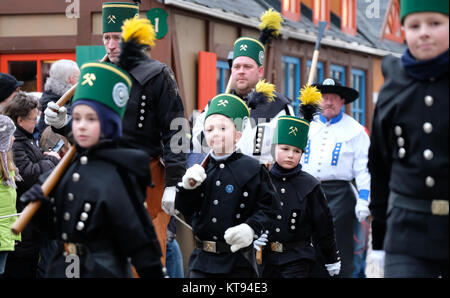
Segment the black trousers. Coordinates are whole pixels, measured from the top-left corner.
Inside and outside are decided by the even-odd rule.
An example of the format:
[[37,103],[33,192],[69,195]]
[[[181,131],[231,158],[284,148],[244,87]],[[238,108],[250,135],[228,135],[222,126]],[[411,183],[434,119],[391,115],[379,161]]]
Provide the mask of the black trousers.
[[265,278],[309,278],[314,267],[315,261],[308,259],[299,260],[287,263],[288,264],[278,265],[266,264],[263,273],[262,277]]
[[190,278],[257,278],[257,276],[255,272],[252,268],[240,267],[235,267],[230,273],[216,274],[212,274],[200,271],[194,269],[190,271],[187,277]]

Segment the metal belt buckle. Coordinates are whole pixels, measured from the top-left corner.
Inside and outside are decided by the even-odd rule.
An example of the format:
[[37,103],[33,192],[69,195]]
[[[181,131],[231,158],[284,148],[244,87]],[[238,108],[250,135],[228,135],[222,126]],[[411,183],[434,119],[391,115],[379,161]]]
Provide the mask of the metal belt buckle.
[[203,248],[203,250],[209,252],[215,253],[217,252],[216,249],[216,242],[210,241],[204,241],[202,242]]
[[449,202],[446,200],[433,200],[431,206],[431,213],[434,215],[442,215],[440,216],[448,215],[449,213]]
[[282,253],[283,251],[283,244],[279,242],[271,242],[271,249],[272,251]]

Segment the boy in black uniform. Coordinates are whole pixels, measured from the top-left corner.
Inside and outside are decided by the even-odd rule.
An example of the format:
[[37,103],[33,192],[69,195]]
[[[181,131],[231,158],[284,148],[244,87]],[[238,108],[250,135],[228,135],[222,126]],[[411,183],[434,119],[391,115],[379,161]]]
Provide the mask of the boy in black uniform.
[[[264,250],[264,264],[263,278],[290,278],[309,277],[315,262],[315,249],[320,249],[325,257],[327,270],[331,276],[338,274],[340,269],[340,260],[336,245],[333,221],[328,204],[319,181],[309,174],[303,171],[300,162],[301,156],[305,149],[308,137],[309,124],[315,111],[315,105],[309,104],[309,114],[302,103],[300,107],[305,119],[289,116],[282,116],[278,117],[272,144],[275,145],[275,158],[276,162],[270,171],[270,175],[280,198],[282,209],[277,215],[274,228],[268,235],[269,244]],[[268,239],[263,236],[254,243],[265,245],[263,241]],[[316,248],[312,246],[312,240],[320,246]],[[256,244],[255,249],[261,249]]]
[[189,262],[189,277],[256,277],[255,255],[251,245],[255,236],[265,230],[270,229],[276,213],[280,210],[279,202],[273,188],[266,168],[253,158],[236,152],[236,143],[241,137],[243,123],[249,115],[248,107],[239,97],[229,94],[221,94],[212,99],[205,120],[204,130],[207,143],[211,149],[209,160],[204,168],[197,164],[187,170],[178,186],[178,191],[175,203],[175,207],[185,215],[191,217],[193,230],[196,240],[197,247],[191,255]]
[[400,59],[390,56],[386,57],[383,61],[382,67],[385,83],[380,91],[374,114],[368,165],[371,176],[371,202],[369,207],[373,216],[372,227],[373,250],[369,258],[383,267],[385,253],[384,277],[448,277],[449,259],[449,187],[449,144],[448,140],[449,84],[449,2],[445,0],[431,0],[425,1],[403,0],[400,3],[401,21],[404,27],[408,48]]
[[[67,268],[71,263],[66,260],[69,254],[78,256],[80,261],[79,277],[132,277],[131,266],[127,259],[129,256],[140,277],[162,277],[161,252],[153,226],[144,205],[146,184],[150,178],[148,167],[149,157],[145,152],[135,149],[117,148],[116,141],[121,135],[121,120],[126,106],[132,81],[126,73],[114,65],[107,63],[86,63],[81,68],[81,79],[74,95],[72,129],[77,148],[77,152],[59,181],[48,197],[44,198],[40,184],[35,185],[20,198],[25,202],[42,199],[44,203],[36,216],[42,229],[48,228],[52,238],[58,240],[58,247],[48,261],[46,277],[67,277]],[[42,183],[47,175],[45,174],[40,179]],[[78,271],[75,267],[73,275]]]

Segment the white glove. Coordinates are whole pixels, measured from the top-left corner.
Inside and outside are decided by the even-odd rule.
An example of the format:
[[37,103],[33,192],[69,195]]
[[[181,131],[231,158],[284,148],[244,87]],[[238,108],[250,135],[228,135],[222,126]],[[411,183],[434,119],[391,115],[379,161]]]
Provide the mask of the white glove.
[[163,211],[170,215],[176,214],[175,205],[176,191],[176,187],[174,186],[170,186],[172,187],[166,187],[162,198],[162,207]]
[[368,205],[369,207],[369,201],[367,200],[362,199],[358,198],[357,201],[355,208],[355,214],[359,222],[362,222],[371,214]]
[[[63,107],[59,107],[55,102],[52,101],[48,103],[47,107],[44,112],[45,115],[44,120],[46,124],[54,127],[58,129],[62,128],[64,126],[68,123],[67,110],[63,105]],[[57,112],[53,111],[55,110],[59,112]]]
[[[187,170],[185,174],[182,178],[182,184],[183,188],[188,189],[194,189],[200,185],[206,178],[207,176],[205,172],[205,169],[199,164],[195,164]],[[191,179],[196,181],[197,182],[193,185],[190,184]]]
[[224,234],[224,238],[229,245],[231,245],[230,251],[235,252],[240,249],[248,246],[252,244],[253,238],[255,233],[251,227],[244,223],[227,229]]
[[384,277],[385,254],[385,250],[372,250],[368,256],[367,259],[367,263],[366,267],[367,267],[370,274],[368,272],[368,276],[380,278]]
[[341,262],[340,261],[336,262],[338,263],[328,264],[325,265],[328,272],[330,276],[338,275],[340,271],[341,266]]
[[268,240],[267,236],[268,237],[267,233],[263,233],[259,238],[253,241],[253,247],[258,251],[259,251],[262,249],[259,247],[267,245]]

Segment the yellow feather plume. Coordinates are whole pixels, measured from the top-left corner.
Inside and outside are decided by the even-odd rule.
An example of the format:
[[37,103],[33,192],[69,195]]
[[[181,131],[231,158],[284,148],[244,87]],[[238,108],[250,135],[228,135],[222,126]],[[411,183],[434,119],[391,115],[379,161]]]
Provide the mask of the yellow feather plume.
[[122,29],[122,39],[126,42],[132,38],[134,38],[138,43],[147,45],[151,47],[155,45],[156,34],[153,26],[149,20],[145,18],[139,18],[139,16],[135,16],[134,18],[125,20]]
[[322,95],[320,91],[314,86],[307,85],[309,86],[306,86],[301,89],[299,99],[303,105],[313,105],[317,106],[321,103],[322,99]]
[[279,13],[270,8],[270,9],[266,11],[261,15],[259,29],[262,30],[265,28],[267,28],[275,30],[272,34],[273,36],[277,36],[281,33],[280,32],[282,25],[280,24],[284,22],[284,21]]
[[257,93],[261,93],[267,98],[267,102],[272,102],[274,101],[275,93],[274,95],[275,89],[275,85],[273,84],[268,83],[264,80],[260,81],[256,84],[255,90]]

